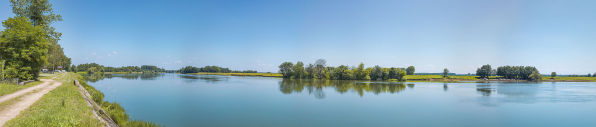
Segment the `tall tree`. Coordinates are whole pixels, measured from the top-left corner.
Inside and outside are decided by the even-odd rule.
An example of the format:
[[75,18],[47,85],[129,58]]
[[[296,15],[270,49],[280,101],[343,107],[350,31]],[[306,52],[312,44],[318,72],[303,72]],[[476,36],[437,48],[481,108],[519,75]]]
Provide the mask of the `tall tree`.
[[443,77],[446,77],[449,72],[449,71],[446,67],[443,72]]
[[529,77],[531,79],[535,80],[536,81],[540,81],[542,79],[542,75],[537,71],[533,71]]
[[326,66],[326,60],[322,59],[318,59],[317,61],[316,59],[315,66],[317,70],[317,77],[319,78],[326,77],[323,74],[323,72]]
[[294,72],[294,78],[301,78],[305,77],[303,76],[304,72],[303,74],[304,70],[304,63],[299,61],[292,67],[292,72]]
[[382,67],[381,67],[378,65],[376,65],[370,73],[370,78],[373,80],[382,80],[383,74]]
[[588,77],[592,77],[592,74],[589,73],[587,76]]
[[406,74],[409,75],[413,75],[415,71],[415,67],[413,66],[409,66],[406,70]]
[[47,41],[44,37],[45,35],[41,26],[33,26],[27,17],[16,17],[14,18],[10,18],[2,23],[5,28],[0,35],[0,59],[6,60],[7,66],[6,74],[8,78],[19,78],[24,80],[28,80],[38,76],[41,68],[43,65],[47,64],[47,52],[48,48]]
[[284,78],[291,78],[289,77],[293,76],[292,69],[293,63],[289,62],[285,62],[283,63],[278,67],[280,68],[279,73],[281,73],[282,74]]
[[483,77],[489,78],[487,77],[491,75],[491,71],[492,71],[491,65],[487,64],[488,65],[483,65],[482,67],[477,69],[476,74],[476,75],[485,78]]
[[557,76],[557,73],[556,72],[552,72],[551,75],[552,79],[553,78]]
[[62,16],[58,14],[54,14],[54,10],[52,8],[52,4],[47,0],[10,0],[13,12],[16,16],[21,17],[27,17],[29,21],[31,21],[33,26],[41,26],[44,33],[43,37],[47,40],[47,44],[49,47],[48,53],[53,54],[46,58],[48,59],[52,58],[53,59],[48,61],[51,65],[53,70],[57,63],[61,63],[64,55],[62,51],[63,50],[58,43],[61,37],[62,33],[56,31],[52,24],[58,21],[62,21]]

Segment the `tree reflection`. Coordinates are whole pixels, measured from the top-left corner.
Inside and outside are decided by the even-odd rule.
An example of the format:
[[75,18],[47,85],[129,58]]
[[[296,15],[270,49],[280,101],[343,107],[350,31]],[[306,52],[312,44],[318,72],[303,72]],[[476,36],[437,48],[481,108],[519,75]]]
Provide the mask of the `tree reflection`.
[[494,91],[492,87],[491,89],[491,85],[485,84],[477,84],[476,87],[477,92],[479,92],[484,96],[490,96],[493,91]]
[[[334,87],[335,91],[341,94],[348,93],[348,91],[352,91],[356,93],[362,97],[365,92],[371,92],[377,95],[381,93],[398,93],[404,90],[407,86],[403,83],[385,82],[364,82],[360,81],[340,80],[319,80],[297,79],[284,79],[279,82],[279,88],[281,92],[285,94],[300,93],[306,88],[309,94],[314,94],[315,98],[322,99],[326,97],[323,89],[327,87]],[[413,88],[414,84],[407,84]]]

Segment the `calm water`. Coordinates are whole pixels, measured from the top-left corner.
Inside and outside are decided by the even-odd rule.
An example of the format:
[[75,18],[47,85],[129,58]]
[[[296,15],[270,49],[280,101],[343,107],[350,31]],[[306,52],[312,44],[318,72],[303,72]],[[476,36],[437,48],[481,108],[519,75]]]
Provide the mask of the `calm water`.
[[181,74],[125,75],[102,75],[87,82],[105,93],[105,100],[112,102],[117,101],[126,109],[131,118],[152,121],[169,126],[333,126],[459,126],[486,127],[517,126],[521,127],[534,126],[546,127],[549,126],[596,127],[596,83],[553,83],[549,82],[539,83],[435,83],[413,82],[401,83],[350,81],[334,81],[286,80],[277,78],[185,75]]

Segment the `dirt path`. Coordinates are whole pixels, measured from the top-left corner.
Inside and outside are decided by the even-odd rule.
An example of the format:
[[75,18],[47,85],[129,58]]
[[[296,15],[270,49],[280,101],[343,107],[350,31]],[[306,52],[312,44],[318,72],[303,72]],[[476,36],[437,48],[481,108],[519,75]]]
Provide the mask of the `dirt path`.
[[16,102],[12,105],[4,109],[0,109],[0,126],[4,126],[5,123],[19,115],[21,111],[23,111],[28,108],[37,101],[44,95],[57,87],[62,85],[62,82],[56,81],[51,79],[42,79],[40,80],[44,82],[43,83],[36,86],[34,86],[0,97],[0,103],[4,102],[5,101],[13,99],[22,95],[24,95]]

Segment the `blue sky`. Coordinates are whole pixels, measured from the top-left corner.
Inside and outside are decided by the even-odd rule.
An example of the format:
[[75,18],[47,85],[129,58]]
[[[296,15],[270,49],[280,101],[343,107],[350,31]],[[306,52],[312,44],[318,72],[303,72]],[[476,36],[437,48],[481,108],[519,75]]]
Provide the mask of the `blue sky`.
[[[543,74],[555,71],[561,74],[584,74],[596,72],[596,13],[596,1],[549,1],[545,0],[527,1],[455,0],[451,1],[397,0],[377,0],[373,1],[351,0],[293,0],[287,1],[273,0],[255,1],[241,0],[235,1],[215,0],[166,1],[71,1],[53,0],[52,3],[56,13],[62,15],[64,21],[55,23],[56,30],[63,33],[61,43],[67,56],[71,57],[74,64],[89,63],[93,62],[109,66],[154,65],[168,69],[177,69],[188,65],[197,66],[216,65],[236,70],[252,70],[277,72],[279,64],[286,61],[312,63],[317,59],[326,59],[329,66],[345,65],[354,66],[362,62],[367,66],[400,67],[415,66],[417,72],[439,72],[446,68],[456,73],[474,73],[480,65],[489,64],[493,66],[514,65],[536,66]],[[0,16],[3,20],[13,16],[9,0],[0,1]]]

